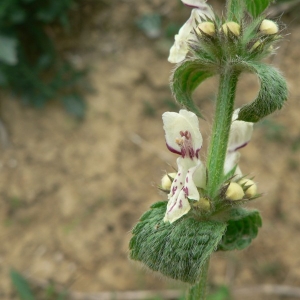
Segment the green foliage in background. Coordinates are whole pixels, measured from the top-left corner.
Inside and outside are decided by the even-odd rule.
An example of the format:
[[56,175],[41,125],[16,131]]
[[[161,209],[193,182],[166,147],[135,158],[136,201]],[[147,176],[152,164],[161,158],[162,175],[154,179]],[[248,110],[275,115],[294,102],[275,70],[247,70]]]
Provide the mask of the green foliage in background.
[[50,284],[41,291],[39,291],[33,292],[33,290],[29,284],[25,277],[18,272],[14,270],[11,270],[10,275],[11,280],[14,288],[15,290],[18,294],[20,300],[37,300],[35,299],[44,300],[66,300],[67,294],[66,292],[62,292],[60,293],[56,292],[54,285],[50,283]]
[[24,104],[28,104],[38,107],[43,107],[47,101],[54,99],[60,100],[68,112],[78,117],[83,117],[86,106],[82,94],[85,90],[86,83],[85,80],[86,71],[78,71],[57,52],[55,45],[50,33],[56,30],[64,29],[66,30],[70,28],[68,17],[70,11],[76,4],[76,0],[47,0],[43,1],[37,0],[0,0],[0,87],[11,89]]

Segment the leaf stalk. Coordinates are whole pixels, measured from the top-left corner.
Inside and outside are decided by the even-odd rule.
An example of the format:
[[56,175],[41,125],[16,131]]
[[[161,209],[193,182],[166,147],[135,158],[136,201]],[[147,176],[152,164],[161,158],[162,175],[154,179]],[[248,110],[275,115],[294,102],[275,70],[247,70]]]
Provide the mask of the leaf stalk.
[[190,289],[187,297],[186,300],[204,300],[206,299],[207,291],[207,281],[208,277],[209,261],[210,259],[208,258],[202,268],[201,276],[199,282],[191,287]]

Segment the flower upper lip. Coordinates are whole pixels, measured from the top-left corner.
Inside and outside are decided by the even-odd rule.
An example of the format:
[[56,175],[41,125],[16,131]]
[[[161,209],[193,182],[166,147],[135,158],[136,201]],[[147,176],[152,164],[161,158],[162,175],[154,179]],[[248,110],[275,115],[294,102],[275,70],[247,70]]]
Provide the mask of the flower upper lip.
[[199,129],[199,122],[197,116],[193,113],[186,110],[180,110],[180,113],[170,112],[164,113],[162,117],[163,118],[165,134],[166,142],[167,146],[170,151],[175,153],[180,154],[184,157],[188,154],[191,159],[195,157],[198,158],[198,153],[202,146],[202,136]]

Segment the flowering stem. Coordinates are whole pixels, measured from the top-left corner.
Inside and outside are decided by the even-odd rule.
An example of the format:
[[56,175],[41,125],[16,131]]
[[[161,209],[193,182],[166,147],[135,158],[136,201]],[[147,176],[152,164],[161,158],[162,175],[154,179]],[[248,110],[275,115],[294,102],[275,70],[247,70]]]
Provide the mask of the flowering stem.
[[188,296],[186,300],[204,300],[206,299],[207,281],[209,265],[209,257],[203,266],[201,273],[200,281],[196,284],[190,288]]
[[228,140],[229,136],[232,116],[233,115],[235,94],[239,73],[229,67],[224,68],[220,76],[219,90],[217,99],[214,123],[213,126],[212,137],[208,153],[208,161],[207,165],[208,171],[208,179],[207,188],[208,196],[214,199],[217,195],[222,182],[224,165],[227,149]]

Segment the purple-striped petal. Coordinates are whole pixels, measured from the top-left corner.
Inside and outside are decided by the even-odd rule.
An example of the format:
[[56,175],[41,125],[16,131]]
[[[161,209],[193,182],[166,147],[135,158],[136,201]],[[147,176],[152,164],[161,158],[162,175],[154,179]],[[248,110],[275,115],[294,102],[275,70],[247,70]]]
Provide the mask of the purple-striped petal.
[[181,190],[178,196],[178,197],[170,199],[167,206],[167,210],[164,218],[164,222],[170,221],[168,222],[172,223],[180,218],[184,215],[188,213],[191,208],[191,207],[186,196],[184,191],[182,190]]

